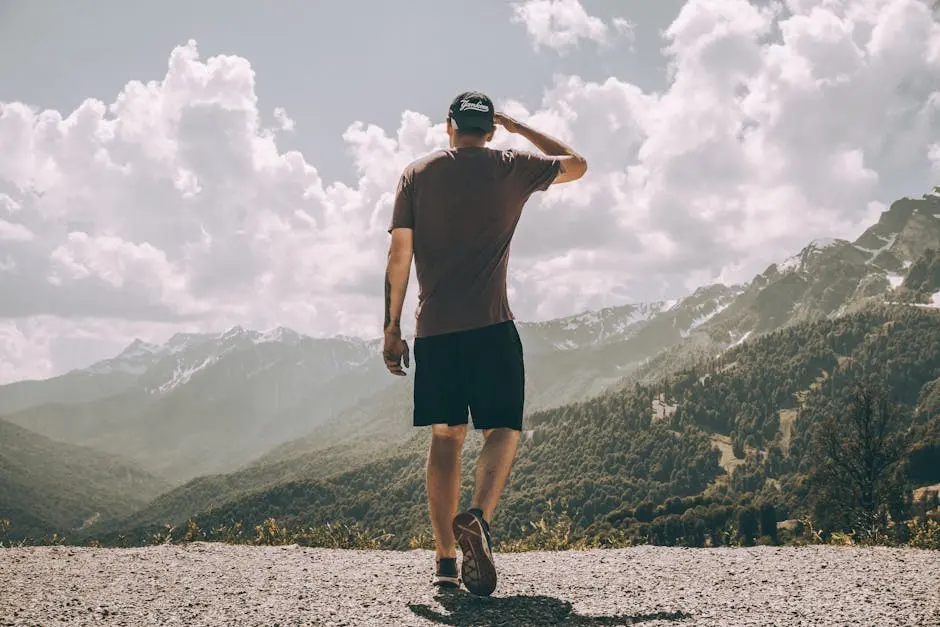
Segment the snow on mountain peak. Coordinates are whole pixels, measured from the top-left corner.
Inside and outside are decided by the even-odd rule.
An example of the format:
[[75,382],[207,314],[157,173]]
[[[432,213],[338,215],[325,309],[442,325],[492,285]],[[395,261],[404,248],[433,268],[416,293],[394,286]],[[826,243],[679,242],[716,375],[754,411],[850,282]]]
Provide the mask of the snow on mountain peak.
[[301,341],[303,336],[295,331],[282,326],[279,326],[272,329],[267,330],[260,333],[255,340],[255,344],[268,343],[282,343],[291,345],[295,345]]
[[784,273],[798,270],[802,264],[802,254],[798,254],[787,258],[781,263],[776,265],[779,272]]
[[172,374],[167,380],[157,387],[155,391],[161,393],[165,393],[175,388],[188,382],[195,374],[216,362],[220,358],[216,355],[212,355],[203,360],[191,365],[185,365],[181,362],[177,362]]
[[856,249],[869,254],[870,256],[868,263],[872,263],[880,254],[893,246],[898,237],[898,233],[893,233],[886,236],[876,236],[883,245],[875,249],[863,247],[857,244],[853,245]]
[[218,339],[223,340],[229,339],[245,334],[245,329],[240,325],[235,325],[230,329],[224,332],[218,336]]
[[570,350],[593,344],[601,344],[628,337],[637,331],[641,325],[674,304],[673,300],[668,302],[639,303],[605,308],[594,311],[587,311],[567,317],[521,324],[527,328],[538,329],[537,333],[542,336],[557,350]]
[[804,271],[806,264],[810,259],[824,250],[836,246],[840,246],[850,244],[846,240],[835,238],[818,238],[813,240],[798,253],[787,258],[782,262],[776,265],[778,272],[782,273]]
[[176,333],[162,346],[168,353],[175,353],[184,351],[193,346],[209,341],[216,336],[209,334],[185,333]]
[[704,306],[696,308],[696,316],[691,322],[688,327],[684,329],[680,329],[680,335],[684,338],[688,337],[692,331],[703,325],[716,316],[721,313],[730,306],[733,300],[729,300],[725,302],[714,301]]
[[833,238],[819,238],[811,241],[809,245],[810,246],[818,250],[821,250],[828,247],[838,244],[840,240]]

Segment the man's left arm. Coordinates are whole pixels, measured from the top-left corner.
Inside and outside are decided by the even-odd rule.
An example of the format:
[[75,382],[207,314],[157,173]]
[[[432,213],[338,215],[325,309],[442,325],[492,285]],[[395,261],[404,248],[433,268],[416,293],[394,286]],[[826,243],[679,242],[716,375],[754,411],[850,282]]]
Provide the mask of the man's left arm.
[[413,255],[414,210],[411,189],[412,177],[411,172],[405,171],[400,179],[394,202],[392,220],[389,229],[391,236],[385,279],[385,301],[383,359],[390,373],[399,376],[406,375],[402,369],[402,361],[405,368],[410,366],[409,349],[401,334],[401,316],[410,274]]
[[385,310],[384,329],[386,333],[401,333],[401,318],[404,300],[409,280],[413,255],[413,230],[409,228],[393,228],[391,234],[391,242],[389,250],[385,279]]
[[404,368],[410,367],[410,350],[402,336],[401,325],[401,316],[410,273],[413,251],[413,229],[400,227],[391,229],[392,241],[389,249],[385,280],[385,307],[383,359],[390,373],[397,376],[405,376]]

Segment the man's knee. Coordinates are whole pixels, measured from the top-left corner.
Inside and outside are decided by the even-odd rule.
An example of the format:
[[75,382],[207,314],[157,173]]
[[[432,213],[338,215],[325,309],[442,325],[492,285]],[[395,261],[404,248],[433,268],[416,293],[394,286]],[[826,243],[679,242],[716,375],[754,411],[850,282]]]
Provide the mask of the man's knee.
[[450,442],[457,444],[462,444],[466,436],[467,426],[463,425],[450,426],[445,424],[434,424],[432,427],[432,437],[436,440]]
[[486,429],[482,431],[484,439],[489,439],[493,434],[497,434],[500,439],[511,440],[518,440],[521,434],[519,430],[506,427],[498,427],[500,428]]

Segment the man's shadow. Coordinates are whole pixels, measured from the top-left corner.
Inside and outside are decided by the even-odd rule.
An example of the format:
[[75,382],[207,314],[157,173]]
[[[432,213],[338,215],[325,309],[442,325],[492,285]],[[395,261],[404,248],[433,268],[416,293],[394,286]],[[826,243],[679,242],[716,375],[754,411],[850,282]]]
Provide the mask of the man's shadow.
[[477,597],[463,591],[456,590],[439,594],[434,597],[448,613],[443,613],[423,604],[408,604],[409,609],[419,617],[439,624],[460,627],[476,627],[508,625],[524,625],[531,627],[555,625],[594,626],[634,625],[653,620],[668,621],[682,621],[692,617],[682,612],[659,612],[644,614],[608,616],[588,616],[576,614],[570,602],[543,595],[529,596],[520,595],[507,597]]

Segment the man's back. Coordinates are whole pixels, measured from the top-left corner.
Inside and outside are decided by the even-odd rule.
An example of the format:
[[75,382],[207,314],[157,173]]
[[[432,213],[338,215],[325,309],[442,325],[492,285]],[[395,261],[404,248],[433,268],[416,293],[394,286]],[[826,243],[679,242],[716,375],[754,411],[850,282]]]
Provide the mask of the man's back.
[[420,289],[416,335],[422,337],[468,330],[504,322],[513,318],[507,297],[507,273],[510,244],[525,203],[533,192],[547,189],[559,171],[558,158],[526,152],[494,150],[486,147],[464,147],[436,151],[411,164],[401,176],[390,229],[405,227],[414,229],[414,259]]

